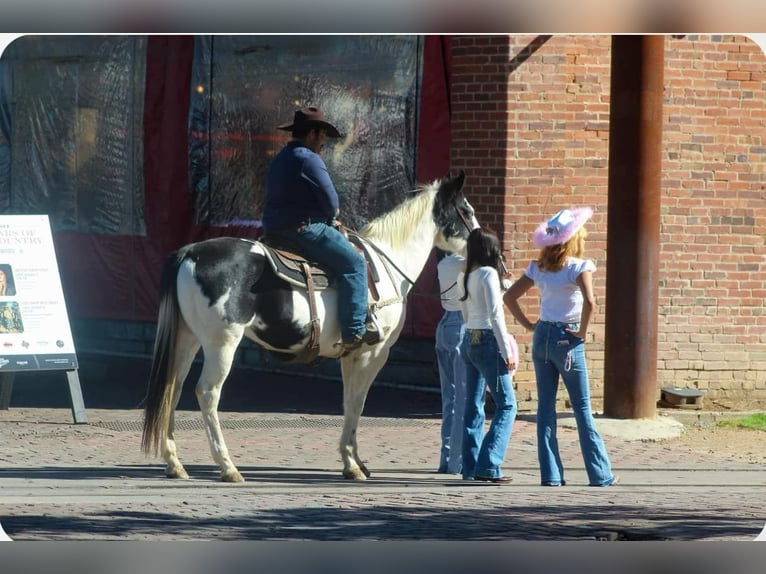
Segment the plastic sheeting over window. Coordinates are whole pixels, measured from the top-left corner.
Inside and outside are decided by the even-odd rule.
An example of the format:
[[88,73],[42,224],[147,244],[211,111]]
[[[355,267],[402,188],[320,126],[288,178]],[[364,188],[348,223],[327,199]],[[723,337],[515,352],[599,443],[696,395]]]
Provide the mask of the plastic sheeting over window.
[[6,49],[0,62],[0,210],[5,213],[43,213],[49,215],[54,230],[106,234],[144,235],[145,231],[144,214],[142,128],[146,38],[134,36],[25,36],[16,40]]
[[277,125],[291,121],[296,108],[307,106],[322,107],[326,117],[345,137],[328,141],[322,153],[340,198],[342,222],[354,229],[398,205],[415,185],[415,140],[422,37],[410,36],[204,36],[196,38],[191,99],[190,126],[191,181],[196,223],[216,226],[258,224],[265,192],[264,184],[269,162],[290,138],[288,133],[275,130]]

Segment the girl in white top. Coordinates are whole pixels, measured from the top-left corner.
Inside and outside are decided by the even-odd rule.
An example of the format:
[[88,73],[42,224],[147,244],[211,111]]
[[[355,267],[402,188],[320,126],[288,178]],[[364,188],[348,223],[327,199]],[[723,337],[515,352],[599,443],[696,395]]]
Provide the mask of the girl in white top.
[[[506,330],[502,301],[500,276],[502,268],[499,240],[494,232],[485,228],[476,228],[469,234],[467,245],[466,272],[458,277],[458,287],[466,329],[461,346],[461,354],[466,366],[466,399],[462,456],[462,475],[464,480],[477,480],[498,483],[510,482],[510,478],[503,475],[501,467],[510,438],[517,411],[516,401],[512,381],[518,358],[518,351],[515,340]],[[485,388],[489,388],[495,405],[495,409],[489,431],[484,435],[484,422]]]
[[[511,313],[524,328],[533,332],[532,359],[535,369],[538,398],[537,421],[537,446],[542,486],[562,486],[566,483],[556,435],[556,398],[560,377],[566,387],[577,426],[581,450],[590,486],[610,486],[619,480],[612,472],[605,446],[595,426],[590,401],[588,370],[585,355],[585,335],[595,304],[592,286],[592,273],[597,269],[591,260],[583,259],[586,231],[584,225],[594,212],[588,207],[562,210],[538,227],[533,236],[533,244],[541,249],[538,259],[529,263],[524,275],[511,286],[503,298]],[[517,300],[535,285],[540,291],[540,308],[538,321],[532,322],[522,310]]]
[[438,473],[460,474],[462,466],[463,415],[465,408],[465,366],[460,354],[460,346],[463,338],[464,326],[461,309],[461,302],[458,298],[458,278],[465,264],[465,259],[458,254],[441,252],[442,256],[437,265],[437,273],[439,284],[441,305],[444,311],[435,331],[435,350],[439,373],[442,408],[441,443]]

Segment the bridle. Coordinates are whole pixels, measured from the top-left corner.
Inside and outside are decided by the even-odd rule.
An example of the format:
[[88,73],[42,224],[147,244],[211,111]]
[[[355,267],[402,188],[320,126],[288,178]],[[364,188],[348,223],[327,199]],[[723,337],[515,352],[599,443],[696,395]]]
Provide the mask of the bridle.
[[474,229],[460,209],[458,205],[457,199],[455,198],[452,203],[460,219],[469,233]]
[[[453,201],[453,205],[458,215],[469,233],[474,229],[470,224],[467,219],[458,206],[456,197]],[[500,264],[504,274],[508,275],[508,271],[501,254],[500,259]],[[446,292],[453,287],[451,287],[444,291]],[[443,294],[444,292],[440,293]]]

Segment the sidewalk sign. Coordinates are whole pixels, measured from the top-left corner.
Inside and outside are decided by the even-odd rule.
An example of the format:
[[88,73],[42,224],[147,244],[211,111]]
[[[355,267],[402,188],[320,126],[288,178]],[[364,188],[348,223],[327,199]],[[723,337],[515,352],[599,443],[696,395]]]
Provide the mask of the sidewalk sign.
[[87,423],[78,373],[78,365],[61,283],[48,215],[0,215],[0,411],[9,408],[15,372],[60,370],[65,372],[69,388],[72,412],[75,423]]

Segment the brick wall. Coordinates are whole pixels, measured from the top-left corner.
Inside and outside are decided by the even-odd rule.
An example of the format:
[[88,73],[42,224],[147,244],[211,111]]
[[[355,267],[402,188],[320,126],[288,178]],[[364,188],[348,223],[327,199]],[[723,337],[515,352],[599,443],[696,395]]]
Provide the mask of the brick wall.
[[[665,37],[665,82],[658,348],[658,385],[703,389],[711,399],[744,394],[766,398],[765,230],[766,226],[766,58],[757,45],[743,36]],[[604,331],[609,117],[610,36],[513,36],[459,36],[452,38],[452,169],[464,168],[468,174],[467,191],[481,221],[500,233],[509,267],[517,277],[536,254],[528,238],[536,225],[561,207],[585,204],[593,206],[596,214],[589,224],[588,255],[599,266],[593,280],[598,303],[588,347],[593,395],[598,400],[603,394]],[[535,402],[532,363],[522,363],[517,379],[519,401]],[[528,359],[531,340],[508,315],[508,325]],[[522,306],[537,309],[535,292],[522,301]]]

